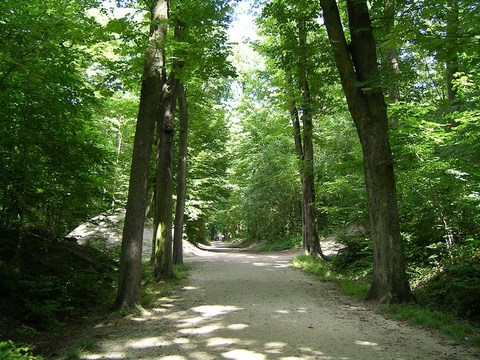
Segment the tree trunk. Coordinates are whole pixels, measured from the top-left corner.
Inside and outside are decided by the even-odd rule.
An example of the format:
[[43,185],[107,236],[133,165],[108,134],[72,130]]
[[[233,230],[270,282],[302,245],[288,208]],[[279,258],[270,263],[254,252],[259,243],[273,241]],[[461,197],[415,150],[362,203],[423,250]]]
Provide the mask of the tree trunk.
[[164,65],[164,54],[162,49],[166,34],[166,23],[161,21],[167,18],[168,0],[155,0],[151,9],[151,25],[147,50],[145,56],[145,61],[135,135],[126,212],[121,252],[119,286],[114,308],[132,308],[140,305],[141,297],[141,263],[143,235],[148,188],[148,181],[155,120],[158,115],[159,105],[161,96],[162,80],[161,72]]
[[305,255],[310,253],[310,246],[307,241],[306,215],[307,211],[307,207],[305,201],[305,196],[304,173],[303,169],[304,165],[304,152],[302,142],[302,134],[299,116],[293,92],[293,83],[292,76],[288,68],[287,60],[284,58],[284,67],[286,82],[287,101],[292,127],[296,153],[300,168],[301,186],[301,199],[302,231],[302,244]]
[[[387,41],[385,48],[385,56],[388,69],[388,75],[389,81],[388,88],[389,100],[391,104],[397,104],[400,100],[400,95],[398,83],[398,78],[400,73],[398,55],[397,47],[391,41]],[[386,21],[387,38],[392,39],[395,21],[396,0],[387,0],[384,9],[384,17]]]
[[300,20],[298,24],[299,32],[299,71],[298,75],[301,97],[301,119],[303,127],[303,197],[305,212],[306,242],[308,252],[313,255],[317,255],[324,257],[320,246],[317,228],[317,216],[315,200],[314,165],[313,134],[312,101],[307,74],[307,61],[306,46],[307,32],[305,20]]
[[188,111],[184,85],[180,82],[178,90],[179,114],[179,149],[177,175],[177,197],[175,218],[174,225],[173,256],[173,263],[176,265],[183,264],[183,228],[185,207],[186,191],[186,173],[187,151],[188,118]]
[[164,94],[161,104],[161,115],[158,119],[157,128],[157,163],[156,186],[156,195],[155,214],[156,218],[154,231],[155,237],[155,256],[154,273],[157,278],[165,277],[169,278],[173,277],[172,231],[172,207],[173,203],[172,194],[172,156],[174,125],[174,117],[176,98],[177,81],[172,73],[169,80],[164,88],[163,94]]
[[348,47],[344,34],[337,5],[335,0],[321,0],[325,23],[337,67],[340,75],[348,106],[356,127],[360,140],[363,152],[365,179],[374,256],[374,271],[372,283],[366,298],[386,303],[410,301],[412,296],[405,272],[402,243],[400,233],[393,165],[388,135],[388,120],[385,102],[379,79],[375,44],[368,9],[365,0],[347,0],[351,44]]
[[454,76],[459,71],[458,54],[459,21],[459,15],[458,0],[449,0],[447,3],[447,25],[446,32],[447,36],[446,53],[446,78],[448,101],[449,105],[453,105],[455,104],[457,92],[454,86]]

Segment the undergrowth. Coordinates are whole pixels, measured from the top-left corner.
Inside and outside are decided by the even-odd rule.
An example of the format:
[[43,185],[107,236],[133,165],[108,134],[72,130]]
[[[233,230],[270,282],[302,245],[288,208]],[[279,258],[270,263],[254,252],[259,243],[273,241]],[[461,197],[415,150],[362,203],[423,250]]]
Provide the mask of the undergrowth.
[[307,255],[299,255],[293,259],[293,266],[304,270],[318,277],[320,281],[329,281],[337,283],[342,292],[347,295],[352,296],[359,299],[364,298],[368,290],[368,286],[364,279],[350,277],[340,273],[335,270],[335,266],[333,262],[326,262],[315,257]]
[[28,345],[22,345],[16,344],[11,341],[2,341],[0,344],[0,359],[19,360],[43,360],[43,357],[33,355],[32,351],[32,347]]
[[403,320],[413,324],[423,326],[429,328],[438,330],[458,342],[468,342],[480,346],[480,329],[466,321],[460,319],[454,315],[439,311],[430,309],[424,306],[416,304],[395,304],[384,307],[384,311],[390,316],[388,317],[398,320]]
[[106,303],[111,303],[116,279],[117,264],[113,260],[96,249],[63,240],[46,238],[30,235],[24,239],[19,253],[15,256],[18,240],[14,233],[4,234],[0,246],[0,295],[0,311],[4,314],[8,314],[11,321],[17,323],[21,335],[28,335],[21,329],[26,329],[33,334],[39,331],[49,331],[54,330],[66,322],[78,320],[91,314],[93,309],[102,308]]
[[71,324],[79,325],[106,313],[113,302],[117,277],[117,263],[111,257],[99,250],[88,246],[80,246],[74,241],[52,238],[33,233],[26,234],[20,243],[18,233],[11,231],[0,231],[0,301],[0,337],[11,341],[2,344],[0,359],[39,359],[31,354],[31,346],[18,344],[35,342],[38,346],[37,350],[44,351],[39,343],[45,338],[56,333],[61,334],[66,325]]
[[153,306],[154,303],[160,299],[168,295],[178,288],[179,284],[187,277],[189,268],[187,264],[178,265],[174,265],[173,278],[157,280],[154,275],[152,266],[148,262],[142,263],[142,277],[143,281],[142,292],[142,305],[147,308]]
[[287,238],[283,238],[278,240],[266,242],[257,249],[258,252],[263,252],[280,251],[299,248],[302,246],[302,239],[299,237],[291,237]]

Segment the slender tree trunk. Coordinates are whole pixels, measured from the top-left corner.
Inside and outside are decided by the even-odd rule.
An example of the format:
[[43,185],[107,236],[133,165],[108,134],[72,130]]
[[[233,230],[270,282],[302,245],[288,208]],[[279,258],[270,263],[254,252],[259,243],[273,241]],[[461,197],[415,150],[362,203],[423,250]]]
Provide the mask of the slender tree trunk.
[[459,71],[458,54],[459,21],[459,15],[458,0],[449,0],[447,3],[447,25],[446,32],[447,30],[446,59],[446,80],[448,100],[449,105],[453,105],[455,104],[457,92],[454,86],[454,76]]
[[402,243],[400,233],[393,163],[388,136],[388,120],[385,102],[379,79],[375,44],[366,0],[347,0],[351,44],[348,47],[344,34],[337,5],[335,0],[321,0],[325,23],[347,102],[359,136],[363,152],[365,179],[374,256],[374,272],[371,286],[367,298],[386,303],[410,301],[412,296],[405,272]]
[[148,189],[148,181],[155,120],[158,115],[162,84],[162,69],[164,65],[164,55],[162,49],[166,34],[166,24],[162,20],[167,19],[168,0],[155,0],[151,9],[151,18],[152,24],[150,30],[149,41],[145,57],[144,71],[141,89],[139,110],[137,120],[132,159],[128,197],[127,201],[121,253],[119,286],[114,307],[118,308],[139,306],[141,299],[141,263],[143,235]]
[[155,215],[156,217],[154,233],[156,237],[155,246],[155,256],[154,273],[157,278],[164,277],[170,278],[173,277],[172,229],[172,207],[173,203],[172,194],[172,157],[174,126],[174,117],[176,97],[177,80],[172,72],[169,80],[164,88],[164,95],[161,104],[161,116],[158,121],[157,128],[157,162]]
[[[153,225],[152,229],[151,250],[149,264],[153,267],[155,266],[156,246],[156,230],[158,227],[158,217],[156,214],[157,208],[156,203],[156,175],[155,177],[155,181],[153,185],[153,189],[151,189],[151,194],[149,204],[150,202],[150,211],[152,218],[152,225]],[[158,144],[158,139],[156,139],[156,144]],[[158,149],[157,152],[158,154]],[[148,212],[147,215],[148,217]]]
[[186,191],[186,173],[187,151],[188,118],[188,112],[184,84],[179,82],[178,94],[179,110],[179,149],[177,175],[177,197],[175,218],[174,225],[173,254],[173,263],[176,265],[183,264],[183,227],[185,207]]
[[310,245],[307,241],[307,237],[306,216],[308,209],[306,205],[304,193],[305,195],[304,169],[303,171],[304,163],[304,153],[302,141],[302,134],[299,116],[293,92],[293,82],[291,73],[288,69],[287,60],[284,58],[284,67],[286,79],[286,86],[288,107],[291,121],[296,153],[300,168],[301,186],[301,201],[302,229],[302,244],[305,254],[310,254]]
[[300,52],[299,67],[299,73],[298,73],[301,98],[301,119],[303,127],[303,154],[304,158],[303,163],[303,189],[304,187],[303,197],[305,212],[306,237],[307,249],[312,255],[317,255],[324,257],[320,246],[317,228],[317,214],[315,200],[314,165],[313,134],[312,101],[309,85],[307,71],[307,63],[306,44],[307,32],[306,25],[304,20],[299,20],[299,48]]

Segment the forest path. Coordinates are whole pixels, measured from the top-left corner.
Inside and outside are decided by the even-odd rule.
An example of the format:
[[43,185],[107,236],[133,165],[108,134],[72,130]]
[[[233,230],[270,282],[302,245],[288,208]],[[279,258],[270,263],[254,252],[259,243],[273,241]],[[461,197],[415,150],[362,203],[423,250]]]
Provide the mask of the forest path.
[[290,267],[291,260],[298,252],[284,252],[257,254],[217,246],[211,251],[196,251],[186,256],[186,263],[191,266],[190,275],[181,289],[158,302],[158,306],[149,313],[139,317],[130,317],[96,327],[93,334],[96,344],[93,350],[82,354],[81,359],[158,359],[167,360],[246,359],[250,360],[273,359],[291,360],[300,359],[476,359],[475,353],[454,345],[429,332],[386,319],[364,303],[349,299],[339,294],[334,284],[316,281],[313,277]]

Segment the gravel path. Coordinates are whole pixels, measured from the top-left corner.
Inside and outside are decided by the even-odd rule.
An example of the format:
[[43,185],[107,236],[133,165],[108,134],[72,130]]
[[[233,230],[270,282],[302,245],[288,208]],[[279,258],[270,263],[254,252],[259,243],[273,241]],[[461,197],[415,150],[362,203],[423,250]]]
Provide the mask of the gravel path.
[[191,267],[189,278],[181,289],[168,298],[161,299],[158,307],[139,317],[129,317],[110,324],[101,324],[91,331],[96,343],[93,350],[82,354],[81,359],[151,359],[174,360],[240,359],[279,359],[283,360],[310,359],[479,359],[473,351],[454,345],[429,332],[386,319],[364,303],[351,300],[340,295],[333,284],[320,282],[310,276],[290,267],[293,252],[254,254],[226,248],[216,248],[209,252],[189,249],[186,261]]

